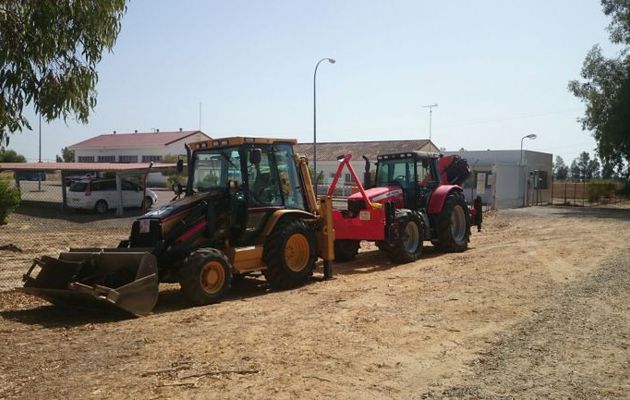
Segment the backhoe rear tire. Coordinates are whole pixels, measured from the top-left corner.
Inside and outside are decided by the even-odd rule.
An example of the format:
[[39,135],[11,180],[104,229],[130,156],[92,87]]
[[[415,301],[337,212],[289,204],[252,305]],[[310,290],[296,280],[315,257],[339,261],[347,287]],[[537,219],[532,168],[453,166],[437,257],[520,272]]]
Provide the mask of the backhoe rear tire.
[[180,283],[181,289],[184,295],[189,301],[195,305],[207,305],[215,302],[224,296],[230,290],[232,279],[232,269],[228,259],[224,253],[219,250],[210,248],[206,248],[197,250],[190,255],[180,270]]
[[334,243],[335,261],[340,262],[346,262],[350,261],[354,259],[358,253],[358,250],[360,246],[360,240],[335,240]]
[[306,225],[304,221],[296,219],[287,219],[279,221],[266,240],[264,247],[263,260],[268,267],[262,272],[269,284],[276,289],[287,289],[295,287],[307,281],[312,275],[316,259],[316,241],[314,231]]
[[406,263],[415,261],[420,257],[423,247],[423,226],[420,218],[412,214],[408,214],[397,218],[398,226],[398,238],[391,243],[384,246],[383,249],[388,255],[391,261],[395,263]]
[[461,193],[455,192],[450,193],[445,201],[443,211],[435,217],[437,240],[432,242],[438,251],[447,252],[461,252],[467,249],[470,236],[470,217],[467,205]]

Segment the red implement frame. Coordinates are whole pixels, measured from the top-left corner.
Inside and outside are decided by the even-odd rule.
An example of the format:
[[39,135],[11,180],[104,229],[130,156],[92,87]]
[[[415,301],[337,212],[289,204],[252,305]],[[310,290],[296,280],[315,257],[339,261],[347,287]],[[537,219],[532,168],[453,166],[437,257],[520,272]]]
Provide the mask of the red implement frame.
[[366,207],[356,215],[350,215],[334,208],[332,214],[336,240],[348,239],[353,240],[370,240],[368,241],[384,240],[386,232],[386,212],[383,204],[371,202],[356,172],[350,162],[352,156],[348,154],[339,159],[339,165],[327,194],[328,196],[332,196],[344,167],[348,168],[354,182],[358,188]]

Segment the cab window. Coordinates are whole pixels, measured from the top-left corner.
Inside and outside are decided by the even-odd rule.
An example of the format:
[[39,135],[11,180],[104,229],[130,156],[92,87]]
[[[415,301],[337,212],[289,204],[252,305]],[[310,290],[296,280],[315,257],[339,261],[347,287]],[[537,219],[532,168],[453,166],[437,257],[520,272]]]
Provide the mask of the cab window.
[[249,192],[248,201],[251,206],[278,206],[282,205],[282,198],[279,187],[278,178],[278,174],[274,164],[270,146],[265,146],[261,148],[260,162],[256,163],[252,163],[252,150],[247,151],[247,169],[249,188]]
[[288,144],[276,144],[274,147],[274,155],[276,160],[280,181],[280,188],[282,191],[286,207],[293,208],[304,209],[304,198],[299,176],[297,171],[296,164],[292,147]]
[[377,186],[399,185],[404,189],[409,189],[413,187],[415,180],[414,161],[410,159],[393,159],[389,160],[379,160],[379,166],[377,174]]

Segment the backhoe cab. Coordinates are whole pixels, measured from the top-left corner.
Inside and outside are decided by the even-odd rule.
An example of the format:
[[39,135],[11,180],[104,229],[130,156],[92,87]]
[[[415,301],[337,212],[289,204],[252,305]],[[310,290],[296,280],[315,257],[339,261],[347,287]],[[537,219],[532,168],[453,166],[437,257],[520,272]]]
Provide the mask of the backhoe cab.
[[[77,297],[115,306],[133,314],[144,315],[152,310],[157,300],[158,282],[179,282],[184,295],[192,304],[201,305],[217,301],[229,290],[234,277],[260,271],[273,288],[287,289],[302,284],[312,275],[317,257],[322,257],[328,272],[333,258],[333,232],[330,198],[322,198],[318,205],[313,191],[306,158],[296,156],[293,150],[294,140],[234,137],[194,143],[187,147],[188,179],[186,187],[176,187],[176,192],[185,197],[148,213],[134,221],[129,239],[122,241],[117,249],[72,249],[58,258],[37,259],[25,277],[25,291],[60,303]],[[42,269],[36,278],[29,277],[36,264]],[[178,169],[183,170],[183,162],[178,162]]]

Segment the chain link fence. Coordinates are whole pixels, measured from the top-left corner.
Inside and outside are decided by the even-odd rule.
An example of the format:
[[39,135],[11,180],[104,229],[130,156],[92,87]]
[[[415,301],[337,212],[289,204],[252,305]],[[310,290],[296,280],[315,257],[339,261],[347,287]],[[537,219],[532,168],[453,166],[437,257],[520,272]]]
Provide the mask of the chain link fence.
[[620,190],[624,187],[623,183],[619,182],[595,180],[586,181],[575,181],[563,180],[563,181],[553,181],[552,198],[551,205],[561,205],[587,207],[616,204],[627,201],[627,198],[619,194]]
[[[63,207],[61,173],[31,173],[18,175],[17,181],[14,173],[2,172],[0,178],[10,182],[10,186],[20,188],[21,203],[9,216],[6,224],[0,226],[0,291],[10,290],[22,285],[22,276],[31,265],[34,258],[46,255],[56,257],[59,253],[74,247],[116,247],[120,241],[128,237],[133,220],[143,214],[142,202],[147,193],[154,193],[157,201],[151,200],[151,207],[167,203],[172,199],[173,193],[165,188],[149,188],[145,193],[144,188],[139,189],[141,179],[125,178],[122,194],[124,207],[123,216],[117,216],[116,204],[108,183],[101,186],[103,190],[99,190],[98,184],[91,189],[76,187],[65,188],[68,195],[68,207]],[[97,213],[95,204],[100,200],[110,201],[104,213]],[[100,182],[108,182],[112,179],[104,177]],[[82,197],[92,197],[88,202]],[[86,204],[88,209],[78,209]]]

